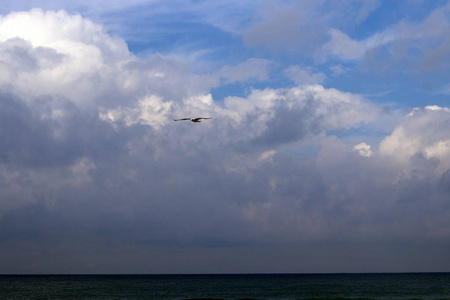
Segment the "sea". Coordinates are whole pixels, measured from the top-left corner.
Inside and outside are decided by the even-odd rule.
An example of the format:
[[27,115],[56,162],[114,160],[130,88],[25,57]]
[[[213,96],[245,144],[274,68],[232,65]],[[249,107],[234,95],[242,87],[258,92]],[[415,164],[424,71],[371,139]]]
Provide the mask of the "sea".
[[4,300],[49,299],[88,299],[97,300],[168,299],[316,299],[450,299],[450,273],[392,273],[378,274],[273,274],[207,275],[0,275],[0,299]]

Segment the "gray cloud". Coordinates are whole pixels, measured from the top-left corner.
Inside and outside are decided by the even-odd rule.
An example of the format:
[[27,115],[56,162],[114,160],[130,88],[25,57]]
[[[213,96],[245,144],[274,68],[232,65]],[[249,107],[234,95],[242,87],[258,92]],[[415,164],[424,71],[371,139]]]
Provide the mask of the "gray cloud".
[[[27,58],[16,64],[2,56],[16,77],[37,83],[26,87],[11,77],[1,77],[0,112],[0,222],[0,256],[6,263],[2,272],[21,273],[175,272],[376,271],[442,270],[446,265],[433,260],[425,264],[420,256],[436,252],[442,260],[448,258],[448,218],[450,136],[446,130],[450,114],[448,109],[435,106],[415,110],[403,119],[369,156],[363,156],[331,132],[354,129],[366,122],[383,122],[380,109],[360,96],[316,85],[276,89],[252,90],[246,98],[230,97],[217,104],[207,91],[219,83],[217,76],[191,74],[186,65],[173,57],[153,56],[143,60],[123,51],[120,39],[110,39],[107,47],[100,47],[93,38],[103,31],[88,32],[81,30],[71,40],[68,32],[62,40],[82,41],[79,50],[96,49],[88,64],[97,68],[87,74],[83,64],[86,56],[71,56],[71,65],[66,65],[73,45],[35,44],[24,37],[2,41],[2,51]],[[214,117],[201,123],[173,122],[172,118],[193,115]],[[42,14],[34,11],[23,15],[42,21]],[[367,256],[383,259],[384,263],[364,261]],[[62,21],[80,21],[61,12]],[[233,68],[229,68],[225,78],[236,79]],[[64,75],[60,86],[51,72]],[[299,255],[311,258],[311,263],[299,262]],[[47,14],[50,21],[56,21],[55,15]],[[86,84],[95,77],[97,85]]]
[[304,55],[310,56],[328,40],[328,30],[335,27],[340,28],[345,28],[359,24],[366,19],[368,15],[380,5],[378,0],[370,1],[348,0],[337,3],[322,1],[307,2],[303,1],[293,1],[286,3],[269,4],[268,1],[259,11],[259,20],[247,29],[244,34],[244,41],[249,45],[254,47],[261,46],[276,51],[293,51],[300,52]]
[[311,51],[317,45],[321,44],[326,37],[326,24],[321,23],[316,8],[321,4],[313,4],[305,2],[297,2],[293,6],[284,4],[281,8],[267,7],[266,15],[261,21],[255,24],[246,31],[244,35],[244,41],[251,46],[264,46],[272,50],[277,51],[284,49],[295,50],[299,48],[305,48]]

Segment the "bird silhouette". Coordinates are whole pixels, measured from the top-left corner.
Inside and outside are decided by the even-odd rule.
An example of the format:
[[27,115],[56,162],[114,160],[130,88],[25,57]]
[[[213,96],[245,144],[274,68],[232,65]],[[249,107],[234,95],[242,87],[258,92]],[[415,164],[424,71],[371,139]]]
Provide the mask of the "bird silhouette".
[[189,121],[189,120],[193,122],[201,122],[202,119],[211,119],[211,117],[200,117],[196,118],[186,118],[178,119],[174,119],[174,121],[187,121],[185,120]]

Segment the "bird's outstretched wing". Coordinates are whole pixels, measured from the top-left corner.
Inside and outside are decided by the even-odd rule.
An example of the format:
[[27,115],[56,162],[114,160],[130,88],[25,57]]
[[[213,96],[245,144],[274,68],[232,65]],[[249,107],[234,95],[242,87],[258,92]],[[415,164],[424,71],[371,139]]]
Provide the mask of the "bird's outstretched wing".
[[174,119],[174,121],[180,121],[187,120],[191,120],[191,118],[183,118],[181,119]]
[[199,117],[198,118],[194,118],[191,120],[195,122],[200,120],[203,119],[211,119],[211,117]]

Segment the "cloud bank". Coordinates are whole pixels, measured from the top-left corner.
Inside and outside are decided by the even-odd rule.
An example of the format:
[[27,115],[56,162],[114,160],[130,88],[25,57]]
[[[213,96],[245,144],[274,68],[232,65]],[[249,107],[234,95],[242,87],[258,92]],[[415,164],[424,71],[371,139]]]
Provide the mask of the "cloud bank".
[[[377,144],[369,145],[363,136],[357,144],[347,144],[340,134],[382,122],[383,109],[361,96],[318,85],[324,80],[323,74],[295,66],[285,71],[298,86],[279,88],[253,89],[244,97],[229,97],[217,102],[209,91],[223,84],[268,80],[271,61],[253,58],[241,64],[226,66],[210,75],[191,72],[189,64],[175,57],[156,54],[142,59],[129,52],[125,41],[107,33],[102,26],[78,15],[36,9],[6,15],[0,17],[0,199],[0,257],[6,262],[3,273],[91,273],[252,272],[363,271],[367,270],[434,271],[448,269],[448,264],[437,259],[424,264],[419,258],[437,252],[446,262],[449,237],[450,153],[450,109],[436,106],[415,109],[400,120],[393,130]],[[199,124],[171,121],[186,116],[213,117]],[[299,261],[297,256],[308,257],[308,263]]]

